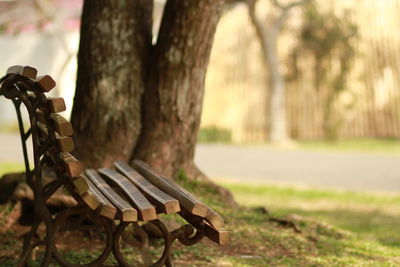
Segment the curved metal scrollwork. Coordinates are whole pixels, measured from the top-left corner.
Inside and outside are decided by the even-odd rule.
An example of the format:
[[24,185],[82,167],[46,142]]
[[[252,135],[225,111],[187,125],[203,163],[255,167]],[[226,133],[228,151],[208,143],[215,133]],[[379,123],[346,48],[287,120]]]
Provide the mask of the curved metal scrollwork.
[[[149,266],[155,267],[162,266],[164,263],[168,266],[172,266],[170,260],[170,256],[173,239],[168,230],[166,226],[159,220],[154,220],[149,222],[154,225],[158,229],[159,229],[161,233],[164,240],[164,247],[163,252],[160,258],[154,263]],[[119,266],[128,267],[131,265],[126,262],[120,250],[120,243],[121,237],[129,223],[121,222],[118,226],[114,234],[113,254],[119,265]]]
[[191,225],[190,224],[186,224],[175,230],[170,235],[174,238],[172,239],[177,239],[183,244],[186,246],[190,246],[195,244],[199,242],[205,235],[204,226],[199,229],[195,228]]
[[113,245],[113,239],[112,222],[104,218],[98,218],[94,212],[86,208],[82,207],[78,207],[74,208],[71,208],[62,212],[55,217],[53,228],[53,237],[56,233],[59,230],[60,226],[64,224],[67,218],[73,215],[79,214],[92,215],[91,218],[94,221],[99,221],[102,226],[104,227],[106,235],[105,246],[102,252],[96,259],[89,263],[82,264],[78,264],[72,263],[67,261],[64,257],[58,250],[55,244],[53,242],[52,252],[53,256],[56,260],[61,266],[70,267],[94,267],[101,266],[107,259],[111,253]]
[[[49,266],[51,259],[51,248],[53,245],[53,240],[51,234],[53,230],[53,220],[48,209],[45,204],[46,199],[52,195],[50,194],[44,198],[43,197],[42,165],[40,161],[41,154],[44,149],[44,144],[40,142],[37,123],[35,115],[39,105],[43,104],[46,99],[43,93],[39,91],[35,82],[24,76],[13,74],[8,74],[0,79],[1,87],[0,94],[7,98],[11,99],[16,109],[21,138],[25,165],[26,181],[32,190],[34,195],[34,205],[35,211],[34,222],[30,230],[24,238],[23,249],[18,266],[25,266],[34,248],[41,246],[45,246],[45,253],[42,261],[41,266]],[[21,113],[21,104],[24,104],[29,115],[30,123],[30,128],[25,133],[24,125]],[[30,161],[28,156],[26,142],[29,137],[32,137],[33,149],[33,157],[34,169],[30,170]],[[44,223],[46,227],[46,234],[43,240],[34,241],[35,237],[40,224]],[[35,101],[29,98],[28,90],[35,95]]]
[[[187,246],[193,245],[197,243],[205,236],[204,227],[195,228],[191,225],[187,224],[171,232],[169,232],[166,226],[159,220],[155,220],[148,222],[155,226],[160,232],[164,241],[164,248],[162,254],[158,260],[154,263],[149,266],[156,267],[164,265],[169,266],[173,266],[171,257],[171,253],[172,245],[175,240],[179,240],[183,244]],[[131,266],[125,260],[120,250],[120,243],[121,237],[129,223],[121,222],[118,226],[114,234],[113,249],[113,253],[115,258],[120,266],[127,267]]]

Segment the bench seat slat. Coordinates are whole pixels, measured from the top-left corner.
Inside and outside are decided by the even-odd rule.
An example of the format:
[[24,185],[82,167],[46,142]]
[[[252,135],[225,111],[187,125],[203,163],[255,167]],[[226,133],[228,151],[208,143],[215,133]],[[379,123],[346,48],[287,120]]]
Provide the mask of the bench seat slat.
[[144,194],[150,198],[156,206],[158,210],[167,214],[170,213],[174,213],[180,211],[180,206],[178,200],[174,198],[162,191],[153,184],[147,180],[130,166],[122,161],[115,161],[114,166],[141,190]]
[[223,246],[226,245],[230,244],[231,241],[230,232],[226,230],[217,230],[205,222],[205,235],[211,240],[219,245]]
[[147,179],[161,189],[179,201],[180,205],[190,212],[201,217],[205,217],[208,211],[208,207],[183,188],[169,179],[161,176],[158,174],[144,162],[137,160],[136,159],[133,163],[134,168]]
[[113,220],[115,217],[117,213],[117,209],[93,184],[87,177],[83,176],[86,181],[88,185],[88,191],[83,193],[81,196],[82,198],[88,206],[94,210],[98,207],[100,206],[100,215]]
[[122,221],[132,222],[133,221],[137,221],[137,211],[132,207],[113,190],[100,176],[94,169],[89,169],[84,172],[94,185],[96,185],[99,190],[117,207],[121,214],[120,216]]
[[139,219],[146,221],[157,219],[157,216],[155,208],[153,206],[137,188],[133,184],[133,183],[124,176],[112,169],[103,168],[98,170],[99,173],[111,181],[118,186],[120,190],[124,192],[128,199],[132,202],[139,212]]
[[204,226],[205,235],[212,241],[220,245],[225,245],[229,244],[231,240],[229,231],[222,229],[217,230],[211,225],[205,221],[204,221],[202,217],[195,215],[194,215],[187,211],[184,210],[178,213],[182,216],[185,220],[196,228],[203,228]]
[[205,220],[211,224],[212,226],[218,230],[222,228],[224,225],[224,219],[218,213],[211,209],[212,208],[206,207],[208,208],[207,213],[205,217]]

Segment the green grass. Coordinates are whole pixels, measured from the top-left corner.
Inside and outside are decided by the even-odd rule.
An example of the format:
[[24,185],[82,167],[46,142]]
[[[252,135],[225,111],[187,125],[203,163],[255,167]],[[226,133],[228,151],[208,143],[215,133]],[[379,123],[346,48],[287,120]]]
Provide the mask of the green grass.
[[215,127],[204,127],[199,130],[198,137],[198,142],[203,143],[231,143],[232,141],[232,134],[230,130],[226,129],[222,129]]
[[298,148],[302,149],[313,150],[319,150],[342,151],[347,151],[368,152],[379,153],[400,155],[400,139],[357,139],[353,140],[339,140],[334,142],[322,141],[298,141]]
[[[194,182],[189,182],[182,176],[179,181],[191,191],[201,195],[204,202],[210,205],[226,218],[226,227],[232,234],[232,245],[224,248],[216,247],[209,247],[202,244],[191,248],[179,247],[179,251],[174,254],[179,266],[327,266],[400,266],[400,233],[399,229],[400,213],[400,195],[390,194],[360,193],[285,187],[265,185],[247,185],[240,183],[224,182],[223,185],[232,191],[238,201],[242,206],[237,208],[227,207],[223,204],[223,200],[213,196],[213,192]],[[300,232],[296,232],[292,227],[283,226],[272,221],[272,218],[286,219],[296,225]],[[188,261],[193,257],[195,261]]]
[[[216,194],[216,189],[196,181],[189,180],[182,171],[177,180],[190,191],[201,196],[202,200],[222,215],[226,222],[225,228],[231,232],[232,242],[229,246],[221,247],[206,241],[189,248],[176,242],[173,249],[173,257],[177,266],[228,266],[232,267],[275,266],[341,266],[400,266],[400,194],[357,193],[351,192],[277,186],[273,185],[249,185],[224,181],[223,185],[232,191],[241,207],[230,207],[224,204],[224,200]],[[9,258],[2,260],[0,255],[0,266],[15,266],[21,244],[18,234],[12,231],[0,234],[0,248]],[[95,257],[93,242],[89,239],[88,247],[75,251],[67,251],[65,255],[69,260],[76,262],[87,262]],[[0,228],[7,222],[6,218],[13,210],[13,204],[0,206]],[[126,259],[137,263],[138,255],[132,247],[125,247]],[[0,173],[21,169],[21,164],[4,164],[0,165]],[[151,243],[150,254],[155,256],[161,253],[159,248],[162,242],[154,239]],[[163,220],[173,224],[175,216],[161,216]],[[277,218],[293,224],[280,224],[273,220]],[[81,245],[88,240],[83,239],[76,244]],[[35,261],[31,266],[38,266],[39,261]],[[114,262],[111,257],[108,262]]]
[[[355,139],[331,141],[322,140],[318,141],[310,141],[294,140],[293,143],[281,145],[273,145],[267,142],[262,142],[248,143],[240,144],[245,146],[250,145],[263,146],[276,148],[293,149],[313,150],[324,151],[356,152],[378,153],[383,154],[389,154],[400,155],[400,139],[382,139],[367,138],[363,139]],[[225,130],[211,127],[199,130],[198,143],[232,143],[231,134],[228,130]]]
[[6,173],[22,171],[24,170],[24,167],[22,163],[8,162],[0,162],[0,177]]
[[306,222],[314,222],[324,225],[345,233],[345,238],[336,239],[330,239],[325,245],[320,247],[318,254],[308,258],[311,262],[320,264],[324,266],[398,266],[400,262],[400,195],[388,194],[359,193],[284,187],[265,185],[248,185],[226,182],[222,184],[231,190],[240,204],[250,207],[263,207],[267,209],[272,217],[288,217],[300,218],[300,224]]

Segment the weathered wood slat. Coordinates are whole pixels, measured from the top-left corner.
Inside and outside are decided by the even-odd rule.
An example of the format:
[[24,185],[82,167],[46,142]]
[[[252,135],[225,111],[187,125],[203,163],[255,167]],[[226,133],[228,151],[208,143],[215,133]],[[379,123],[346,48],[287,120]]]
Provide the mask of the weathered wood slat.
[[114,206],[112,204],[93,184],[87,177],[83,176],[87,183],[89,188],[87,192],[84,192],[81,196],[82,198],[88,206],[94,210],[95,209],[100,206],[100,215],[113,220],[115,217],[117,213],[117,208]]
[[205,235],[212,241],[220,245],[226,245],[230,243],[230,235],[229,231],[222,229],[217,230],[212,226],[205,221],[204,218],[200,217],[201,216],[194,215],[187,211],[183,210],[183,211],[179,212],[182,218],[183,218],[189,223],[198,229],[204,227]]
[[58,113],[62,112],[66,110],[66,105],[64,99],[61,97],[47,97],[46,103],[51,113]]
[[[72,138],[70,137],[61,137],[56,133],[55,132],[56,137],[57,145],[59,152],[64,152],[62,153],[74,151],[73,150],[74,148],[74,143]],[[38,122],[37,125],[43,139],[48,138],[48,130],[45,125],[40,122]]]
[[[81,195],[82,200],[93,210],[96,210],[100,205],[100,203],[96,197],[93,193],[94,192],[89,191]],[[107,215],[107,211],[104,215],[104,211],[102,215],[108,218],[113,219],[114,219],[114,217],[109,215]],[[116,209],[115,212],[116,214]]]
[[207,223],[205,221],[205,234],[209,239],[218,244],[222,246],[224,245],[228,245],[231,241],[230,232],[226,230],[217,230]]
[[68,176],[71,177],[80,177],[83,172],[83,167],[80,161],[79,161],[69,153],[60,153],[60,158],[63,162]]
[[89,169],[84,172],[94,185],[96,185],[99,190],[115,205],[120,213],[120,220],[128,222],[137,221],[137,211],[132,207],[113,190],[100,176],[94,169]]
[[47,75],[42,76],[38,77],[35,79],[35,83],[40,87],[43,92],[48,92],[52,90],[56,85],[56,83],[51,76]]
[[78,177],[74,180],[73,181],[74,186],[79,194],[79,195],[83,195],[83,194],[88,192],[89,188],[88,182],[86,180],[83,176],[79,176],[81,177]]
[[[72,138],[68,136],[61,136],[56,132],[55,132],[58,145],[60,152],[69,152],[73,151],[74,147],[74,143]],[[36,118],[38,122],[38,125],[41,131],[44,136],[48,136],[48,131],[47,126],[43,126],[47,124],[45,114],[43,111],[37,109],[36,114]]]
[[73,129],[71,123],[59,114],[52,113],[51,116],[52,119],[54,123],[54,130],[61,136],[72,136],[73,134]]
[[[64,112],[66,109],[66,105],[64,99],[61,97],[47,97],[45,101],[46,101],[44,105],[43,104],[39,106],[39,109],[44,112],[47,111],[48,111],[51,113],[57,113]],[[37,96],[33,93],[29,93],[28,96],[31,101],[31,102],[35,102],[37,98]]]
[[56,138],[60,152],[70,152],[74,150],[74,143],[72,138],[70,137],[62,137],[56,136]]
[[178,200],[174,198],[162,191],[153,184],[147,180],[130,166],[122,161],[116,161],[114,164],[117,169],[122,173],[143,192],[153,203],[156,207],[158,211],[166,213],[166,214],[173,213],[180,211],[180,206]]
[[218,230],[222,228],[224,225],[224,219],[216,212],[208,207],[208,209],[207,213],[205,217],[206,221],[210,223],[214,228]]
[[203,217],[205,217],[209,208],[204,204],[183,188],[169,179],[163,177],[158,174],[144,162],[137,160],[136,159],[133,163],[134,168],[136,168],[140,174],[141,174],[152,183],[179,201],[180,205],[193,214]]
[[36,79],[37,71],[35,68],[28,66],[15,65],[8,68],[6,74],[18,74],[26,77],[32,79]]
[[127,197],[133,204],[139,213],[139,219],[146,221],[157,219],[157,216],[155,208],[153,206],[139,190],[133,184],[133,183],[124,176],[114,170],[104,168],[98,170],[98,172],[119,187],[120,190],[124,192]]

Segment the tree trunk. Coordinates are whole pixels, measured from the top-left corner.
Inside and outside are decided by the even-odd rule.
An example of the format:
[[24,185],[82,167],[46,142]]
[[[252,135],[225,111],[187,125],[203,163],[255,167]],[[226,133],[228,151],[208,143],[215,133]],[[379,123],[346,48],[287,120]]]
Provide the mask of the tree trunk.
[[280,71],[280,67],[277,47],[278,35],[282,25],[286,17],[286,13],[282,11],[282,14],[269,25],[262,23],[256,14],[256,0],[248,0],[249,14],[250,19],[256,31],[256,35],[260,43],[264,63],[269,75],[266,84],[266,90],[270,92],[270,103],[269,101],[270,115],[269,140],[274,143],[283,143],[288,140],[286,116],[285,97],[285,85],[283,77]]
[[148,0],[123,1],[93,0],[88,0],[84,2],[81,26],[81,37],[78,58],[78,66],[77,83],[71,120],[75,131],[74,137],[76,146],[75,153],[88,167],[110,166],[113,161],[120,159],[125,160],[129,159],[138,139],[141,127],[141,100],[145,86],[146,64],[151,46],[152,1]]
[[267,47],[265,56],[266,58],[267,66],[269,70],[269,83],[271,91],[270,114],[270,141],[274,143],[282,143],[288,141],[287,128],[286,116],[285,97],[285,84],[283,76],[280,70],[280,65],[278,55],[277,43],[278,33],[278,29],[271,28],[266,31],[265,42]]
[[[151,19],[153,5],[151,1],[93,1],[85,0],[82,18],[81,41],[79,50],[77,88],[72,115],[73,126],[76,131],[75,139],[77,156],[89,167],[109,166],[117,159],[129,161],[141,159],[165,175],[176,179],[180,173],[191,179],[209,180],[194,164],[193,160],[197,134],[200,124],[205,77],[216,27],[224,4],[224,0],[167,0],[156,45],[151,45]],[[235,203],[229,191],[216,185],[209,183],[230,205]]]
[[277,16],[269,22],[269,25],[261,21],[256,14],[256,0],[246,0],[248,7],[250,19],[256,31],[256,34],[261,46],[262,53],[265,64],[269,74],[269,82],[265,82],[270,92],[270,121],[269,138],[272,143],[286,143],[290,140],[287,131],[287,124],[285,100],[286,91],[284,78],[281,71],[277,46],[278,38],[283,25],[286,21],[290,11],[295,7],[307,2],[309,0],[299,0],[282,5],[279,0],[271,0],[272,5],[279,10]]
[[166,175],[174,177],[182,170],[191,178],[201,175],[193,163],[194,150],[201,117],[204,84],[205,76],[217,23],[223,6],[224,0],[169,0],[166,5],[156,46],[154,47],[151,60],[152,64],[147,77],[147,90],[145,94],[143,105],[143,126],[139,141],[134,153],[134,157],[145,161]]

